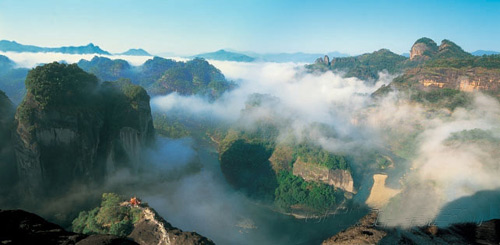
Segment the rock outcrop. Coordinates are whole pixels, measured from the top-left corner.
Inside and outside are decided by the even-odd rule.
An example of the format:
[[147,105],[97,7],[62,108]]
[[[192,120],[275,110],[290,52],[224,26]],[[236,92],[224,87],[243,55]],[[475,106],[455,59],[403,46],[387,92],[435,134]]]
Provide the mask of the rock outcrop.
[[436,43],[431,39],[427,38],[424,37],[417,40],[413,45],[410,52],[410,60],[423,59],[425,60],[430,58],[434,56],[438,51],[438,47]]
[[354,186],[354,182],[352,177],[349,171],[345,170],[337,169],[329,169],[326,167],[318,164],[312,163],[307,163],[300,160],[299,157],[293,165],[293,174],[302,178],[307,181],[312,181],[321,182],[335,187],[343,190],[347,192],[355,193]]
[[202,236],[195,232],[186,232],[174,227],[160,216],[151,208],[147,206],[139,207],[138,208],[142,209],[142,218],[134,226],[133,230],[128,237],[132,239],[136,242],[142,245],[154,244],[165,245],[205,245],[214,244],[212,241]]
[[130,239],[109,235],[85,235],[66,231],[61,227],[55,224],[51,223],[36,215],[22,210],[0,210],[0,244],[77,244],[81,245],[92,244],[138,244]]
[[433,226],[418,227],[405,230],[397,228],[393,228],[385,227],[377,223],[377,212],[372,212],[363,218],[355,225],[324,241],[323,245],[346,244],[498,244],[500,241],[500,220],[492,220],[478,224],[467,223],[465,224],[456,224],[446,228],[440,228]]
[[372,212],[364,217],[354,226],[347,229],[324,241],[323,241],[322,245],[339,245],[362,244],[377,244],[381,239],[387,235],[387,232],[383,230],[377,228],[376,224],[377,218],[377,212]]
[[327,55],[326,54],[323,58],[319,58],[314,62],[316,63],[325,64],[323,65],[330,66],[331,63],[330,62],[329,56]]
[[444,39],[438,47],[436,43],[431,39],[427,38],[419,38],[414,44],[411,49],[410,54],[410,60],[424,61],[432,59],[463,58],[472,57],[472,55],[466,52],[459,46],[451,41]]
[[112,170],[118,167],[137,167],[142,149],[152,143],[154,132],[148,94],[141,88],[126,81],[110,82],[99,85],[96,77],[83,71],[75,65],[53,63],[30,70],[26,80],[27,92],[15,115],[16,124],[14,142],[18,172],[23,185],[28,192],[35,196],[61,192],[68,188],[74,183],[82,183],[99,182]]

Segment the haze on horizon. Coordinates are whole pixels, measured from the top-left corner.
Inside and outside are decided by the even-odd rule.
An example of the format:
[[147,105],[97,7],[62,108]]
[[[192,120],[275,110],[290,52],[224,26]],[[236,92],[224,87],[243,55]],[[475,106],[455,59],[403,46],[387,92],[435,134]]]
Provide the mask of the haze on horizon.
[[39,1],[29,0],[25,1],[3,0],[0,4],[0,39],[13,40],[19,43],[50,47],[86,45],[91,42],[110,52],[117,53],[133,48],[143,48],[153,54],[170,53],[186,55],[225,49],[266,53],[287,52],[324,52],[337,51],[353,55],[386,48],[398,53],[406,53],[416,39],[425,36],[435,40],[450,39],[468,51],[483,50],[500,50],[500,44],[496,42],[500,37],[497,27],[500,23],[500,1],[434,1],[428,0],[415,2],[403,1],[316,1],[312,2],[290,1],[245,0],[236,2],[227,0],[148,1],[139,3],[131,0],[94,2],[80,0],[72,1],[53,0]]

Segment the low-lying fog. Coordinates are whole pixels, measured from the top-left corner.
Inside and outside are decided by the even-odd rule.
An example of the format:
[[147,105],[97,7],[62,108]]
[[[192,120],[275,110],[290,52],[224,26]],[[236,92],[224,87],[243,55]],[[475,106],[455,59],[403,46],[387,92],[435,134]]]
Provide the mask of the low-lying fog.
[[[411,136],[415,138],[414,153],[408,160],[395,163],[399,173],[393,176],[388,173],[394,188],[401,189],[400,198],[393,198],[386,207],[381,210],[380,221],[386,225],[399,226],[423,225],[436,219],[443,226],[451,222],[477,221],[479,213],[481,219],[500,218],[500,200],[486,198],[466,199],[480,192],[497,191],[500,187],[500,162],[497,155],[485,146],[473,142],[469,144],[451,145],[445,142],[452,134],[464,130],[476,129],[488,130],[493,138],[499,139],[500,105],[496,99],[477,93],[473,95],[474,100],[471,108],[458,108],[451,112],[446,109],[429,110],[421,105],[403,100],[397,91],[375,102],[370,95],[383,84],[389,84],[394,77],[382,72],[378,81],[364,81],[354,78],[343,78],[341,74],[329,72],[318,74],[306,73],[302,63],[256,63],[209,61],[220,69],[227,78],[238,83],[239,87],[225,94],[214,103],[197,96],[181,96],[175,93],[151,99],[152,110],[170,113],[183,113],[195,120],[207,118],[229,124],[235,123],[240,117],[248,96],[254,93],[268,94],[278,98],[278,102],[264,103],[261,108],[245,118],[245,127],[253,127],[253,122],[265,116],[288,122],[280,129],[282,139],[291,133],[299,139],[307,137],[330,152],[361,155],[365,152],[391,149],[391,142]],[[152,165],[147,172],[137,175],[121,172],[110,178],[101,191],[119,190],[123,193],[139,195],[172,224],[184,230],[194,230],[221,244],[272,244],[317,242],[354,223],[368,211],[364,209],[352,211],[348,214],[341,214],[322,220],[298,220],[272,212],[268,207],[250,200],[227,185],[221,173],[215,148],[206,142],[191,138],[169,139],[158,137],[158,148],[150,153]],[[90,59],[94,56],[47,54],[37,54],[37,58],[21,53],[7,53],[8,57],[26,67],[58,60],[76,62],[82,58]],[[335,128],[338,137],[333,138],[308,129],[310,124],[318,122],[326,124]],[[444,207],[462,208],[474,204],[478,214],[458,212],[451,220],[442,215]],[[148,57],[125,57],[133,65],[141,65]],[[367,163],[354,163],[353,168],[360,169],[368,168]],[[354,180],[370,182],[371,176],[362,176],[369,179]]]
[[[209,61],[225,74],[228,79],[238,82],[240,86],[212,104],[197,96],[186,97],[173,94],[152,99],[152,107],[157,110],[173,113],[178,111],[200,117],[213,117],[225,122],[233,123],[238,119],[248,97],[252,93],[268,94],[279,98],[279,103],[266,104],[250,117],[245,118],[247,127],[252,127],[252,122],[262,117],[271,117],[289,122],[280,131],[284,136],[291,133],[300,138],[305,136],[313,140],[327,150],[338,153],[363,154],[364,151],[389,149],[392,142],[409,135],[415,135],[414,155],[406,162],[399,162],[397,167],[404,173],[404,179],[392,181],[401,185],[392,187],[402,189],[402,198],[395,198],[389,203],[388,208],[381,210],[380,221],[387,225],[397,225],[402,226],[423,225],[434,220],[444,206],[458,199],[470,196],[479,191],[500,189],[500,162],[493,152],[473,142],[467,145],[451,145],[445,142],[453,133],[474,129],[488,130],[495,139],[499,138],[500,105],[496,99],[479,93],[473,94],[472,108],[458,108],[451,112],[447,109],[438,109],[430,110],[419,104],[400,99],[400,94],[396,91],[375,103],[370,94],[382,85],[390,83],[394,77],[381,72],[379,81],[366,82],[355,78],[344,78],[339,74],[328,72],[321,74],[305,73],[302,64],[286,63],[249,63],[218,61]],[[340,137],[332,138],[306,130],[312,122],[320,122],[333,126]],[[470,216],[449,220],[441,218],[439,224],[461,221],[473,221]],[[492,204],[495,210],[489,215],[481,215],[482,219],[498,217],[500,205]],[[354,168],[364,168],[368,166],[355,165]]]

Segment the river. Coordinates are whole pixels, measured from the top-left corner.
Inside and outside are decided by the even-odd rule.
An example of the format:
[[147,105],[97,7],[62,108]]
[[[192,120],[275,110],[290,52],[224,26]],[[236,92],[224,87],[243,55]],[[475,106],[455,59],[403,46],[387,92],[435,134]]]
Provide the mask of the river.
[[[170,176],[169,180],[158,184],[157,188],[139,194],[168,221],[173,225],[185,231],[195,231],[211,239],[218,244],[318,244],[325,239],[354,224],[367,213],[368,209],[356,209],[343,212],[320,219],[298,219],[272,210],[270,204],[260,203],[249,199],[242,194],[232,189],[225,180],[220,169],[217,152],[213,145],[205,141],[197,141],[190,138],[175,139],[159,138],[160,149],[158,154],[162,160],[158,160],[159,167],[178,175]],[[189,169],[189,171],[182,171],[182,169]]]

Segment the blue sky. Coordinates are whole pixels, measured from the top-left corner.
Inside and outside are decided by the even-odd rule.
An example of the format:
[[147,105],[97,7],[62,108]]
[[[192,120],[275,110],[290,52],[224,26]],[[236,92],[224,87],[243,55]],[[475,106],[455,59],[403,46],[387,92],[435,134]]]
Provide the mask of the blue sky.
[[243,0],[148,0],[141,1],[123,0],[22,0],[0,0],[0,39],[13,40],[23,43],[43,46],[84,45],[91,42],[110,52],[122,52],[130,48],[141,47],[153,53],[170,52],[181,54],[192,54],[226,48],[237,50],[263,52],[319,52],[338,51],[351,54],[358,54],[386,48],[398,53],[407,52],[415,40],[424,36],[432,38],[438,43],[445,38],[454,41],[468,51],[480,49],[500,51],[500,1],[422,0],[418,1],[352,0],[347,1]]

